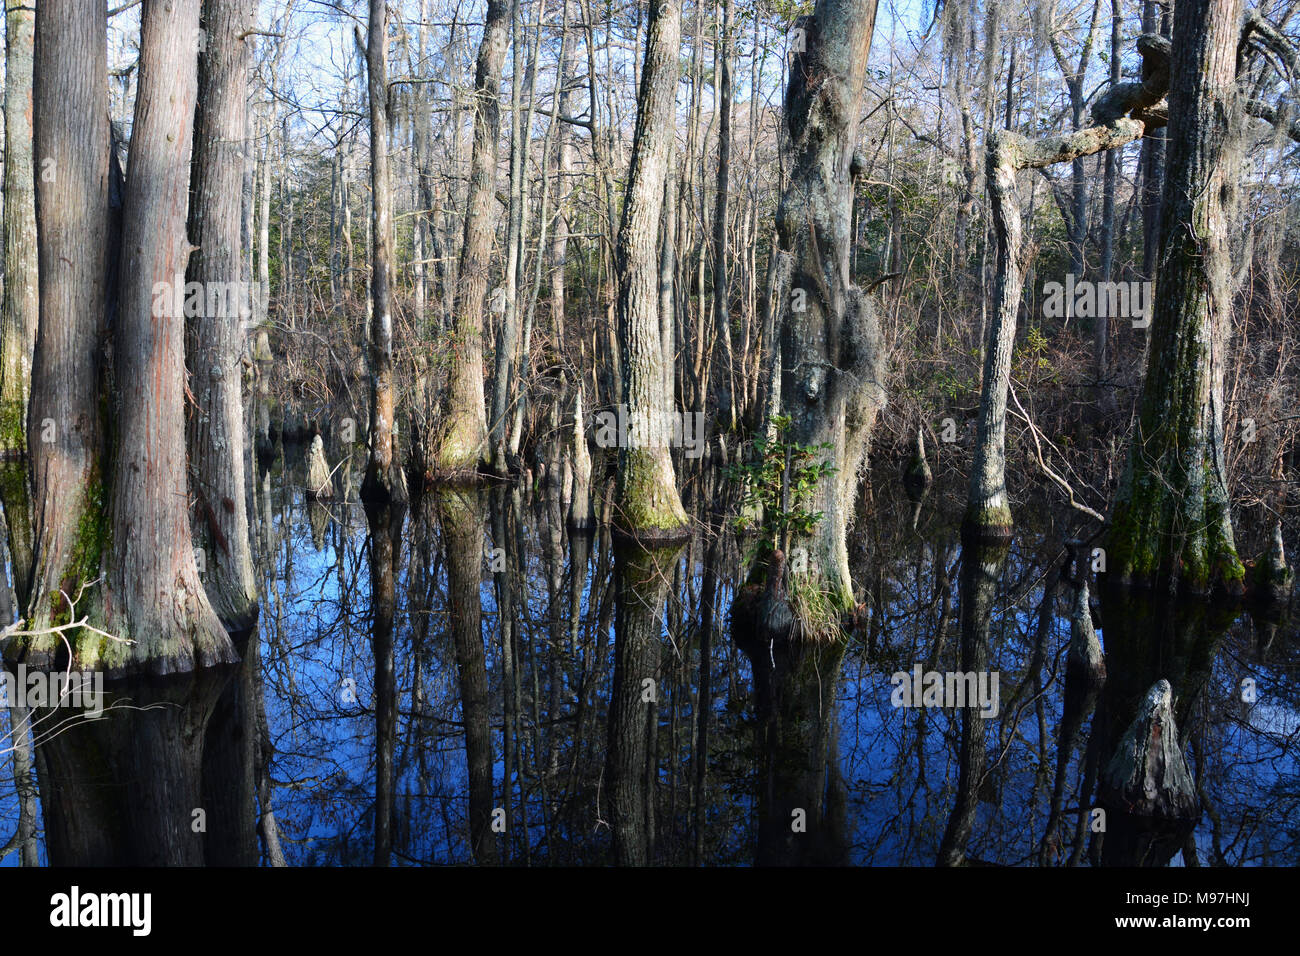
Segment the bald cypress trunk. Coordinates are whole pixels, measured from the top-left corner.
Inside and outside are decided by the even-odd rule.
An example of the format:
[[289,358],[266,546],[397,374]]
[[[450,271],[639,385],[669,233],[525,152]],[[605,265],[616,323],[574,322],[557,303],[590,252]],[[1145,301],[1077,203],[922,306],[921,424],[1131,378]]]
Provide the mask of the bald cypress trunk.
[[119,309],[114,331],[114,421],[116,436],[111,493],[111,547],[106,549],[108,596],[106,619],[114,633],[136,641],[129,650],[112,642],[101,648],[110,667],[141,667],[155,673],[169,673],[237,659],[228,636],[207,597],[196,566],[188,512],[184,408],[183,317],[156,290],[184,275],[192,248],[185,233],[197,76],[194,39],[199,23],[199,0],[148,1],[143,8],[140,76],[133,128],[123,224]]
[[785,121],[793,148],[790,180],[777,212],[778,256],[788,259],[790,293],[779,306],[780,410],[792,420],[787,440],[802,447],[829,445],[823,456],[836,470],[819,481],[808,510],[824,514],[811,534],[795,536],[793,547],[807,548],[808,591],[821,593],[832,615],[854,607],[846,541],[874,423],[885,402],[883,384],[885,358],[877,307],[868,294],[854,285],[849,266],[855,149],[877,5],[875,0],[820,0],[812,16],[800,20],[804,50],[793,55],[785,104]]
[[445,477],[473,474],[488,452],[483,353],[484,308],[491,251],[497,218],[494,206],[500,118],[499,90],[506,49],[510,14],[509,5],[501,0],[489,0],[477,63],[473,104],[474,130],[461,257],[456,283],[450,378],[443,402],[443,421],[427,471]]
[[0,320],[0,498],[8,529],[14,589],[19,608],[24,607],[29,594],[32,557],[31,502],[27,471],[27,410],[38,317],[38,265],[35,211],[35,171],[33,162],[32,97],[35,16],[33,6],[19,0],[8,0],[6,7],[6,48],[3,246],[4,250],[3,316]]
[[399,456],[395,452],[395,403],[393,373],[393,332],[390,297],[392,220],[391,215],[392,200],[388,158],[388,95],[386,7],[385,0],[371,0],[367,48],[368,82],[371,126],[372,224],[372,307],[369,335],[369,356],[371,387],[370,427],[369,432],[370,454],[360,494],[363,500],[376,502],[405,501],[407,497],[406,483]]
[[618,316],[622,390],[629,428],[620,449],[614,522],[623,539],[618,549],[616,573],[618,580],[614,680],[609,716],[606,778],[609,788],[615,860],[620,864],[645,865],[652,862],[654,809],[648,761],[654,761],[653,738],[662,615],[674,562],[690,530],[678,491],[670,450],[670,417],[674,412],[660,319],[660,226],[670,142],[676,124],[675,107],[680,55],[681,0],[651,0],[631,167],[617,244]]
[[[223,623],[234,632],[252,628],[257,616],[256,586],[249,538],[245,485],[245,431],[241,361],[244,345],[244,322],[251,317],[251,304],[241,292],[224,296],[225,308],[208,310],[186,319],[187,361],[195,403],[187,405],[191,490],[196,503],[196,541],[205,551],[205,588]],[[252,27],[257,5],[249,0],[204,0],[202,22],[207,39],[199,58],[199,92],[194,129],[194,149],[188,234],[199,250],[190,259],[189,279],[208,289],[242,290],[242,208],[246,141],[246,94],[251,41],[240,35]]]
[[617,488],[617,524],[622,530],[645,541],[682,541],[688,520],[681,503],[670,452],[671,418],[675,411],[664,370],[671,357],[664,354],[659,317],[659,236],[669,142],[676,124],[675,107],[680,55],[680,0],[652,0],[631,166],[617,244],[618,302],[618,330],[623,387],[622,392],[629,428],[620,449]]
[[[66,609],[59,588],[73,595],[97,577],[106,521],[100,409],[100,357],[110,298],[109,140],[105,10],[90,0],[79,0],[58,10],[47,4],[37,9],[33,97],[34,151],[54,174],[35,178],[40,320],[33,358],[28,440],[33,507],[33,568],[31,590],[20,613],[33,625],[41,626]],[[31,661],[50,658],[55,644],[53,637],[28,640],[20,651]],[[5,656],[21,652],[11,647]]]
[[1107,543],[1109,572],[1120,581],[1137,585],[1184,586],[1197,592],[1217,587],[1241,591],[1244,571],[1235,551],[1226,484],[1223,438],[1223,360],[1232,307],[1226,209],[1237,179],[1236,141],[1241,116],[1234,79],[1241,10],[1240,0],[1183,0],[1174,11],[1168,134],[1158,277],[1153,306],[1151,344],[1137,427],[1112,513]]
[[[203,737],[228,674],[210,666],[237,661],[234,647],[204,591],[194,556],[187,503],[182,339],[185,325],[175,285],[191,253],[186,226],[197,75],[198,0],[146,0],[141,15],[140,69],[115,288],[107,279],[112,255],[108,151],[104,8],[93,4],[74,10],[42,6],[37,18],[37,154],[53,157],[57,172],[49,181],[37,180],[42,312],[34,372],[33,416],[49,416],[52,442],[32,434],[37,508],[51,519],[37,537],[37,569],[31,619],[36,627],[68,619],[73,609],[97,628],[70,632],[72,669],[103,669],[109,678],[144,676],[170,679],[112,686],[106,706],[129,697],[132,708],[99,721],[79,724],[37,746],[50,859],[59,864],[197,864],[204,861],[204,833],[193,825],[203,805]],[[113,365],[108,411],[115,431],[114,458],[103,458],[97,361],[105,325],[111,329]],[[14,649],[30,663],[52,662],[63,642],[47,636],[19,638]]]

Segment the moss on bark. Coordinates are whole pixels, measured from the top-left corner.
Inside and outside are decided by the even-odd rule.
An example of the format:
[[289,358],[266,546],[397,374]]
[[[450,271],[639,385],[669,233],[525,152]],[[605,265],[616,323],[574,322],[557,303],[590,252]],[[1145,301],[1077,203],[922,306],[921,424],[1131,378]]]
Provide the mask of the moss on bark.
[[971,502],[968,506],[963,518],[963,535],[986,541],[999,541],[1011,538],[1014,530],[1014,523],[1009,506],[1005,503]]
[[682,541],[689,535],[689,521],[678,495],[667,448],[653,449],[625,449],[620,464],[618,480],[617,511],[614,524],[622,534],[650,543],[669,544]]

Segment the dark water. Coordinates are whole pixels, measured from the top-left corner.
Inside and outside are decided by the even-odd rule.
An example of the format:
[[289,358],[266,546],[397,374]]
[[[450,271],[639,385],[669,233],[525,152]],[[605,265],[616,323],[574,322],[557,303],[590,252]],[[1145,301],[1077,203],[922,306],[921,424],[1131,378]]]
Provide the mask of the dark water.
[[[1072,585],[1056,584],[1067,541],[1081,533],[1073,518],[1032,499],[1017,508],[1017,537],[1006,554],[964,551],[957,529],[961,490],[939,488],[916,507],[884,476],[852,533],[851,560],[867,618],[846,649],[786,661],[778,648],[740,648],[731,633],[729,612],[747,543],[727,530],[718,557],[717,619],[709,639],[709,694],[702,700],[700,655],[708,541],[699,533],[673,567],[654,672],[633,674],[622,692],[651,710],[644,774],[635,784],[649,812],[624,823],[651,862],[667,865],[747,865],[756,862],[932,866],[942,856],[993,866],[1108,862],[1099,847],[1183,865],[1192,846],[1199,863],[1293,865],[1300,860],[1300,779],[1296,628],[1283,616],[1267,624],[1243,612],[1215,616],[1184,604],[1140,612],[1094,601],[1110,679],[1081,715],[1064,720]],[[251,516],[263,598],[259,636],[264,729],[245,724],[267,746],[264,775],[284,857],[290,865],[370,865],[377,853],[397,865],[469,863],[599,865],[617,860],[607,763],[618,597],[615,547],[604,529],[588,536],[566,530],[559,472],[452,498],[433,493],[400,515],[369,515],[356,503],[309,504],[303,495],[302,449],[287,445],[260,466]],[[1174,684],[1178,734],[1202,803],[1190,833],[1165,834],[1165,852],[1133,849],[1132,835],[1111,811],[1105,841],[1093,834],[1096,796],[1080,798],[1092,740],[1102,769],[1143,693],[1161,676]],[[985,719],[957,707],[895,707],[893,673],[921,671],[997,673],[998,713]],[[7,757],[0,786],[0,846],[17,829],[18,800]],[[359,458],[339,468],[335,487],[354,489],[361,473]],[[709,711],[707,756],[698,747],[699,716]],[[1254,702],[1242,700],[1242,678],[1254,680]]]

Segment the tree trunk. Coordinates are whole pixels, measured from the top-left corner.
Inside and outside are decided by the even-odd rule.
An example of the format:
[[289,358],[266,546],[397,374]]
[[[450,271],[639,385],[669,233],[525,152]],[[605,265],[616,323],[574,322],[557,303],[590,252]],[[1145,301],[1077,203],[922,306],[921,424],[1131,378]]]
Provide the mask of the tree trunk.
[[392,217],[392,198],[388,158],[388,98],[386,0],[370,0],[367,64],[371,131],[372,216],[371,220],[372,264],[371,292],[372,306],[369,334],[371,397],[369,438],[370,453],[360,495],[367,502],[405,502],[407,498],[406,480],[394,441],[395,407],[393,372],[393,336],[390,295]]
[[1235,57],[1240,34],[1240,0],[1183,0],[1174,13],[1167,151],[1158,282],[1154,297],[1149,358],[1136,431],[1111,516],[1107,545],[1109,573],[1123,583],[1154,586],[1185,585],[1195,592],[1217,587],[1240,593],[1245,575],[1234,545],[1226,483],[1223,428],[1223,362],[1232,309],[1226,194],[1236,188],[1238,163],[1234,146],[1241,116],[1235,89]]
[[997,241],[994,319],[988,330],[977,431],[964,524],[965,532],[987,541],[1009,538],[1013,524],[1005,486],[1005,415],[1017,321],[1023,291],[1022,228],[1015,179],[1017,170],[1045,167],[1125,145],[1165,119],[1158,107],[1169,86],[1168,42],[1144,35],[1137,43],[1143,59],[1142,79],[1112,86],[1094,103],[1091,126],[1071,133],[1032,140],[1011,131],[997,131],[990,137],[987,159],[991,210]]
[[[188,234],[198,248],[190,263],[189,278],[204,290],[205,308],[200,314],[186,317],[187,363],[196,404],[187,405],[191,488],[197,505],[196,540],[205,552],[205,589],[224,625],[234,632],[253,628],[257,614],[257,594],[248,529],[245,483],[245,436],[241,362],[251,302],[244,292],[241,240],[247,79],[250,61],[249,40],[240,35],[252,27],[257,5],[249,0],[204,0],[202,26],[207,39],[199,58],[199,92],[195,123]],[[226,289],[225,308],[209,310],[206,304],[223,299],[207,291]]]
[[[512,11],[513,55],[508,219],[506,241],[505,310],[498,333],[492,394],[489,451],[493,468],[499,474],[508,474],[507,443],[511,438],[518,381],[521,375],[520,350],[520,274],[523,256],[523,242],[528,230],[527,215],[529,199],[527,166],[536,88],[537,58],[545,9],[543,1],[534,29],[531,53],[526,69],[524,63],[526,50],[522,37],[519,3],[515,0]],[[526,94],[528,105],[523,107]]]
[[4,252],[3,317],[0,321],[0,496],[7,527],[15,596],[19,607],[24,609],[29,598],[32,563],[31,501],[27,470],[27,417],[33,354],[37,332],[39,304],[37,238],[35,211],[35,169],[33,163],[32,97],[34,44],[34,8],[20,0],[8,0],[6,7],[6,48],[3,248]]
[[117,438],[111,490],[111,545],[102,552],[110,559],[108,621],[113,631],[136,642],[129,650],[113,642],[103,648],[109,666],[142,665],[159,674],[236,660],[230,640],[207,597],[197,571],[188,516],[184,408],[183,316],[175,313],[175,301],[156,293],[184,276],[191,251],[185,228],[197,78],[194,39],[198,28],[199,0],[148,1],[143,10],[140,72],[123,220],[120,306],[114,331],[114,398]]
[[722,22],[721,49],[716,52],[716,69],[718,84],[718,159],[713,228],[713,302],[715,327],[720,330],[725,345],[728,405],[721,420],[734,430],[742,415],[743,396],[736,393],[735,371],[729,307],[728,216],[728,203],[730,192],[732,92],[731,64],[732,0],[722,0]]
[[[1155,280],[1157,256],[1160,244],[1161,196],[1163,190],[1166,147],[1166,130],[1158,129],[1143,142],[1140,164],[1142,184],[1141,201],[1143,225],[1143,254],[1142,275],[1151,280]],[[1143,0],[1142,29],[1144,33],[1169,36],[1169,15],[1156,0]]]
[[489,262],[497,217],[494,212],[500,105],[498,99],[511,11],[505,0],[489,0],[477,63],[473,105],[474,131],[461,258],[457,278],[450,378],[443,402],[443,423],[435,442],[434,461],[426,470],[443,477],[472,475],[486,454],[488,437],[483,374],[484,301],[488,283]]
[[617,266],[619,279],[618,330],[628,432],[620,450],[617,489],[617,523],[621,530],[646,542],[680,543],[688,526],[678,491],[670,451],[672,402],[665,385],[663,346],[659,321],[658,243],[669,137],[673,136],[680,51],[680,0],[652,0],[627,195],[618,236]]
[[[37,10],[33,104],[35,117],[34,152],[51,175],[36,177],[40,321],[33,358],[28,440],[34,511],[32,590],[20,611],[33,631],[67,610],[59,588],[73,596],[97,577],[106,527],[100,410],[100,363],[107,320],[116,305],[109,292],[118,277],[110,274],[110,170],[105,9],[91,0],[57,9],[46,3]],[[55,638],[29,638],[25,648],[28,664],[53,657]],[[176,490],[184,496],[183,475]]]
[[[1100,266],[1098,272],[1100,281],[1111,282],[1114,268],[1115,222],[1115,197],[1121,156],[1114,150],[1107,152],[1104,160]],[[1102,416],[1107,418],[1113,415],[1117,404],[1114,390],[1108,382],[1110,360],[1109,356],[1110,316],[1094,316],[1094,367],[1097,384],[1095,393],[1098,408]],[[1110,54],[1110,81],[1112,88],[1121,82],[1121,41],[1122,13],[1120,0],[1111,0],[1112,12]]]
[[[569,231],[568,199],[570,186],[569,178],[576,160],[574,137],[567,123],[561,123],[556,131],[558,156],[556,172],[557,213],[550,249],[550,300],[552,323],[556,338],[557,347],[567,339],[565,280]],[[572,84],[577,73],[576,51],[577,41],[564,44],[557,73],[556,86],[558,115],[568,116],[572,114]],[[561,0],[567,39],[569,0]]]
[[[72,501],[72,538],[46,538],[49,550],[40,549],[32,618],[38,626],[71,614],[59,587],[92,580],[103,565],[103,586],[75,610],[103,629],[77,631],[70,666],[105,671],[108,677],[174,675],[164,683],[115,687],[109,698],[144,705],[79,727],[37,746],[50,859],[57,864],[198,864],[204,860],[204,831],[194,825],[202,797],[204,735],[228,674],[208,668],[239,659],[198,578],[186,501],[182,290],[178,289],[191,251],[185,231],[197,75],[195,40],[199,26],[199,0],[146,1],[142,10],[140,66],[116,295],[106,287],[104,265],[110,255],[108,141],[96,119],[106,112],[103,8],[37,16],[38,62],[54,57],[38,77],[68,77],[66,88],[37,86],[38,154],[55,156],[58,184],[68,184],[70,196],[41,184],[40,225],[43,318],[38,338],[35,383],[44,375],[66,387],[38,393],[78,399],[55,429],[78,441],[59,446],[37,486],[41,509]],[[107,504],[99,476],[97,386],[95,308],[109,302],[115,359],[111,411],[117,440]],[[68,352],[48,334],[91,343],[92,349]],[[35,640],[28,644],[28,659],[49,658]],[[50,473],[80,481],[72,487],[51,484]],[[82,279],[69,290],[63,280],[69,274]],[[62,589],[75,601],[82,588]]]
[[795,546],[808,548],[809,587],[825,595],[832,614],[851,610],[854,605],[846,541],[875,419],[885,403],[883,384],[885,357],[876,304],[852,282],[849,258],[855,151],[864,85],[877,6],[876,0],[820,0],[812,16],[802,20],[805,50],[794,54],[785,104],[785,120],[793,146],[790,180],[777,212],[780,256],[790,257],[790,294],[781,305],[781,410],[792,419],[788,441],[804,447],[830,445],[826,458],[836,470],[820,480],[809,509],[824,515],[810,536],[796,536]]

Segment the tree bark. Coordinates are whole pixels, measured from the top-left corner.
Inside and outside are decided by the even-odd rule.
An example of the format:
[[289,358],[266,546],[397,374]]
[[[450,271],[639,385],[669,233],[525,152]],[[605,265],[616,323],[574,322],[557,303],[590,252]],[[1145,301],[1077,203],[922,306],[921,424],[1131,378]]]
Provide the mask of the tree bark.
[[488,283],[488,270],[496,219],[493,207],[496,202],[494,182],[497,168],[500,106],[498,99],[511,11],[505,0],[489,0],[477,63],[473,103],[474,133],[461,258],[457,278],[450,378],[443,402],[443,423],[435,441],[434,461],[426,470],[443,478],[473,475],[486,454],[488,436],[483,374],[484,301]]
[[19,608],[25,608],[29,598],[32,563],[31,499],[27,469],[27,416],[39,307],[38,264],[32,117],[33,104],[34,8],[21,0],[8,0],[6,7],[6,46],[3,251],[4,255],[3,316],[0,322],[0,499],[6,520],[15,596]]
[[1143,58],[1143,79],[1111,86],[1093,105],[1092,126],[1071,133],[1032,140],[1011,131],[996,131],[989,140],[987,160],[991,210],[997,241],[994,320],[988,328],[977,431],[964,525],[967,533],[989,541],[1010,537],[1013,522],[1005,485],[1005,426],[1006,404],[1018,316],[1023,291],[1022,228],[1015,178],[1017,170],[1045,167],[1125,145],[1164,121],[1163,98],[1169,86],[1167,41],[1144,35],[1137,43]]
[[785,121],[793,148],[790,179],[777,212],[779,255],[790,259],[790,294],[780,306],[780,408],[792,420],[788,441],[804,447],[830,445],[826,457],[836,470],[819,482],[809,510],[824,514],[811,536],[796,536],[794,547],[807,547],[810,587],[823,593],[834,612],[850,611],[854,605],[846,542],[875,419],[886,401],[883,386],[885,358],[877,307],[868,294],[852,284],[849,256],[855,154],[865,79],[877,6],[876,0],[819,0],[812,16],[801,20],[805,50],[794,54],[785,104]]
[[119,309],[114,335],[114,400],[117,437],[111,489],[111,537],[107,620],[113,632],[136,641],[129,649],[111,642],[103,647],[105,662],[114,669],[130,664],[157,673],[169,673],[238,659],[198,577],[188,514],[184,408],[183,316],[175,313],[175,301],[157,293],[184,275],[191,250],[185,229],[197,75],[195,42],[199,21],[199,0],[148,0],[143,8],[140,71],[124,211]]
[[370,145],[372,186],[372,273],[371,286],[372,306],[369,334],[369,355],[371,391],[369,439],[370,453],[359,496],[367,502],[405,502],[407,498],[406,482],[400,459],[395,450],[395,403],[393,373],[393,334],[390,295],[392,216],[392,197],[388,158],[388,98],[386,0],[370,0],[367,66],[371,129]]
[[[33,631],[67,610],[59,589],[73,596],[97,577],[106,528],[100,399],[101,338],[116,304],[109,291],[118,277],[110,275],[110,170],[105,9],[91,0],[81,0],[57,10],[47,3],[37,9],[33,97],[35,154],[48,174],[35,179],[39,270],[39,325],[33,359],[28,440],[33,507],[33,567],[30,592],[21,611]],[[23,648],[29,663],[53,657],[56,641],[52,637],[29,639]],[[184,493],[183,475],[177,491]]]
[[673,136],[680,51],[680,0],[652,0],[627,195],[618,236],[617,265],[619,283],[618,328],[623,386],[622,397],[629,425],[619,456],[616,521],[621,531],[646,542],[681,543],[688,521],[679,496],[670,451],[670,417],[675,409],[666,388],[659,311],[658,243],[669,137]]
[[[195,404],[187,405],[190,484],[196,503],[196,540],[205,552],[205,588],[223,624],[233,632],[253,628],[259,610],[248,528],[245,481],[245,433],[241,359],[244,351],[246,321],[251,318],[252,298],[244,293],[242,252],[244,156],[247,141],[245,100],[250,59],[249,40],[241,35],[252,27],[257,5],[249,0],[204,0],[201,24],[207,38],[199,57],[199,90],[194,129],[194,153],[190,187],[189,236],[198,248],[190,260],[189,280],[201,284],[206,304],[201,314],[186,317],[187,361]],[[225,308],[209,311],[206,303],[222,300],[206,291],[226,289]]]
[[1239,0],[1183,0],[1174,12],[1168,134],[1158,282],[1155,292],[1147,373],[1135,432],[1111,516],[1107,541],[1108,573],[1120,582],[1152,586],[1184,585],[1197,592],[1219,587],[1240,593],[1245,573],[1234,545],[1226,483],[1223,428],[1223,363],[1232,307],[1228,229],[1224,212],[1230,190],[1236,189],[1238,161],[1235,145],[1241,117],[1235,81],[1236,50],[1241,36]]

